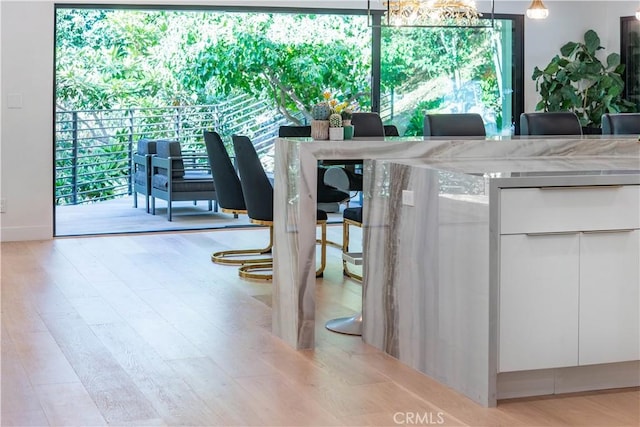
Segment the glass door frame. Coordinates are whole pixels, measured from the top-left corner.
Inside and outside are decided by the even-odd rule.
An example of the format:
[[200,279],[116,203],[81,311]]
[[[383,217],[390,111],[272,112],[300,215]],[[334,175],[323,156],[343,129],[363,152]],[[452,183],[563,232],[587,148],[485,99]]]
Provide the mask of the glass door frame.
[[638,49],[638,53],[640,56],[640,46],[635,46],[631,45],[631,33],[636,30],[640,40],[640,21],[632,16],[620,18],[620,51],[621,63],[625,65],[625,69],[622,76],[625,83],[624,90],[624,98],[632,102],[636,99],[637,110],[640,111],[640,83],[634,88],[629,84],[631,79],[629,72],[633,67],[640,70],[640,58],[636,59],[637,63],[633,63],[633,58],[628,57],[630,50],[635,47]]

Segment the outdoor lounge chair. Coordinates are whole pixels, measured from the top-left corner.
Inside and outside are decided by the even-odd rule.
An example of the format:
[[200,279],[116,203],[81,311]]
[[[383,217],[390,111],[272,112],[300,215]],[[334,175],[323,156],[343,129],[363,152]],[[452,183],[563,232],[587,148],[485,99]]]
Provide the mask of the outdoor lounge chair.
[[176,201],[189,201],[206,200],[209,204],[209,211],[212,211],[212,202],[216,200],[215,186],[210,171],[206,154],[195,154],[183,155],[179,141],[160,140],[156,142],[157,154],[151,158],[152,176],[152,187],[151,191],[152,212],[155,216],[155,199],[158,198],[167,201],[168,209],[168,220],[172,222],[172,203]]

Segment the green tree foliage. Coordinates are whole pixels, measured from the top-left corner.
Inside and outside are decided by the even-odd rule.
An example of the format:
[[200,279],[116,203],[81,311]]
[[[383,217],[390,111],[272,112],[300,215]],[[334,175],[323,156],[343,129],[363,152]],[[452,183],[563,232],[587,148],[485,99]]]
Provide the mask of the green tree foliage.
[[424,115],[426,105],[438,105],[450,112],[467,112],[479,105],[496,112],[498,125],[501,125],[501,95],[499,81],[498,47],[495,41],[495,36],[499,30],[499,23],[496,30],[486,30],[455,28],[384,28],[382,34],[381,85],[383,93],[391,93],[394,100],[394,122],[406,126],[405,135],[421,135],[421,122]]
[[368,79],[370,72],[370,55],[366,49],[369,44],[370,36],[363,17],[323,17],[299,15],[285,16],[245,14],[228,17],[227,30],[217,34],[192,61],[182,74],[183,84],[197,94],[201,102],[209,102],[217,97],[242,92],[259,99],[270,100],[278,111],[294,123],[300,123],[300,113],[310,120],[310,106],[320,99],[323,91],[328,90],[343,99],[356,100],[362,105],[370,105]]
[[357,99],[368,106],[370,63],[370,36],[365,17],[267,14],[261,13],[235,13],[70,9],[60,9],[57,18],[57,98],[61,109],[105,109],[198,103],[212,103],[224,96],[241,92],[272,103],[284,115],[291,118],[298,112],[307,113],[306,109],[327,89],[348,98]]
[[[57,19],[56,55],[57,95],[58,109],[67,110],[90,109],[109,109],[156,106],[160,104],[170,105],[185,95],[176,78],[176,67],[185,62],[185,56],[190,53],[184,40],[195,25],[191,16],[185,13],[151,12],[123,10],[59,9]],[[176,24],[180,30],[175,30],[172,24]]]

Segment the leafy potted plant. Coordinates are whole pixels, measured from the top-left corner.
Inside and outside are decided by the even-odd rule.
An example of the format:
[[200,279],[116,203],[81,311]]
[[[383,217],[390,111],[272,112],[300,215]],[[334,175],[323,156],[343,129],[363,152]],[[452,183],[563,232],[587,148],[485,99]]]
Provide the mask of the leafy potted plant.
[[342,118],[342,125],[344,129],[344,139],[349,140],[353,138],[354,128],[351,122],[352,117],[353,113],[353,109],[347,101],[346,101],[341,104],[337,105],[334,109],[335,112],[340,114]]
[[556,55],[544,69],[535,67],[532,77],[536,82],[536,89],[542,98],[536,106],[536,111],[572,111],[576,113],[586,133],[599,133],[600,129],[593,131],[588,130],[601,127],[601,118],[604,113],[635,112],[635,105],[630,101],[623,99],[624,87],[624,82],[621,76],[624,70],[624,66],[620,61],[620,56],[617,52],[609,54],[606,59],[606,66],[596,55],[597,51],[604,49],[600,44],[600,39],[594,30],[588,30],[584,36],[584,42],[570,42],[561,47],[560,55]]

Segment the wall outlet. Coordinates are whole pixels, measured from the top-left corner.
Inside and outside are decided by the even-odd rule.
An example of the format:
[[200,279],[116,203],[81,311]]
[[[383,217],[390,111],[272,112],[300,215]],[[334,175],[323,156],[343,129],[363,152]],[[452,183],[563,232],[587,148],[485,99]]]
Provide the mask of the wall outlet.
[[5,213],[6,209],[6,199],[4,198],[0,198],[0,213]]
[[403,190],[402,193],[402,204],[405,205],[410,206],[414,206],[414,192],[409,190]]

